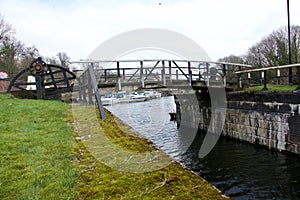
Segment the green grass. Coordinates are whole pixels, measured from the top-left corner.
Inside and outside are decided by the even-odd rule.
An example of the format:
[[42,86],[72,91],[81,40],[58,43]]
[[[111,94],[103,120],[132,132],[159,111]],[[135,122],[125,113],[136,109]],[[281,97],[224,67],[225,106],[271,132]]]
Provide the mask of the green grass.
[[[119,171],[100,162],[87,151],[83,142],[77,151],[82,169],[82,173],[79,180],[79,187],[81,198],[86,199],[172,199],[224,199],[221,193],[200,177],[194,174],[176,162],[172,162],[161,169],[145,173],[131,173]],[[126,151],[137,152],[154,151],[155,149],[148,141],[139,137],[132,132],[129,127],[124,124],[114,117],[107,111],[107,121],[99,120],[100,126],[105,132],[106,137],[113,143],[120,148],[122,148]],[[92,121],[87,113],[94,112],[91,110],[88,112],[85,111],[91,108],[85,108],[79,111],[81,119],[85,121]],[[81,134],[85,136],[83,128]],[[97,127],[88,126],[92,129]],[[92,134],[92,139],[96,136]],[[75,123],[81,123],[79,120]]]
[[[140,138],[127,126],[116,119],[107,112],[108,120],[104,121],[97,119],[99,126],[87,126],[82,129],[75,129],[80,122],[71,116],[72,110],[70,106],[58,101],[19,100],[8,95],[0,95],[0,170],[0,199],[76,199],[80,200],[97,199],[223,199],[222,194],[204,180],[174,161],[161,169],[145,173],[132,173],[119,171],[104,164],[89,150],[83,140],[78,139],[84,132],[93,131],[97,134],[100,126],[105,135],[113,144],[130,152],[156,151],[149,141]],[[88,113],[90,108],[80,111],[80,119],[90,121]]]
[[[268,91],[289,91],[296,90],[297,86],[298,85],[291,85],[293,86],[287,85],[277,85],[267,84]],[[263,88],[263,86],[251,86],[253,87],[249,87],[244,90],[248,91],[261,91]]]
[[74,146],[76,143],[73,138],[73,127],[67,124],[67,120],[71,120],[68,110],[68,105],[55,101],[20,100],[7,95],[0,95],[0,117],[1,121],[0,126],[0,199],[74,199],[76,196],[76,182],[79,173],[75,164]]

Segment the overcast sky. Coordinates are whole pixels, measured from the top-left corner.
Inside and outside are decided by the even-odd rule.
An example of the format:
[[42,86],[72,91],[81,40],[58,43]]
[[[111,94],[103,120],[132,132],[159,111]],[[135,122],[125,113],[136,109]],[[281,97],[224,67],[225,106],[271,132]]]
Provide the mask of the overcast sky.
[[[160,28],[172,30],[185,35],[199,44],[206,51],[213,61],[232,54],[238,55],[245,54],[250,47],[275,30],[287,24],[287,13],[286,0],[106,0],[25,0],[0,0],[0,13],[8,23],[12,25],[16,32],[16,37],[28,46],[34,45],[39,49],[42,56],[54,56],[59,52],[66,52],[72,60],[86,59],[92,51],[100,44],[113,36],[123,32],[141,28]],[[291,24],[300,25],[300,0],[290,0],[290,14]]]

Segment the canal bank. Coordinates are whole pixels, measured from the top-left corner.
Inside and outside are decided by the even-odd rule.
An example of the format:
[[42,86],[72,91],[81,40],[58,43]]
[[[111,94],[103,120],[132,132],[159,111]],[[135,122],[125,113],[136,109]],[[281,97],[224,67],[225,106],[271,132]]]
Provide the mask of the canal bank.
[[[226,118],[222,133],[223,136],[254,144],[263,146],[272,149],[296,154],[300,154],[300,91],[261,91],[259,92],[231,92],[227,93],[227,107],[222,109],[226,112]],[[178,122],[181,126],[197,126],[199,123],[199,129],[207,132],[211,119],[217,124],[220,123],[219,118],[220,113],[213,112],[211,108],[211,100],[208,91],[189,95],[178,95],[176,99]]]
[[[73,106],[74,126],[78,134],[77,139],[81,146],[77,151],[78,161],[83,170],[81,174],[78,188],[81,195],[85,199],[97,199],[101,198],[106,199],[222,199],[226,198],[214,187],[202,178],[192,172],[178,163],[179,162],[172,161],[167,165],[160,169],[152,171],[145,169],[146,173],[137,173],[127,172],[128,168],[117,168],[127,162],[134,158],[131,157],[125,160],[119,165],[114,165],[118,160],[113,152],[108,152],[102,147],[100,135],[102,134],[115,146],[122,149],[127,152],[139,153],[156,151],[158,150],[153,143],[149,142],[149,140],[143,139],[139,136],[128,126],[108,112],[106,112],[107,116],[107,120],[99,120],[99,112],[94,115],[90,113],[96,113],[96,109],[92,106]],[[98,124],[93,123],[96,115]],[[102,160],[108,157],[109,160]],[[101,144],[99,147],[97,143]]]

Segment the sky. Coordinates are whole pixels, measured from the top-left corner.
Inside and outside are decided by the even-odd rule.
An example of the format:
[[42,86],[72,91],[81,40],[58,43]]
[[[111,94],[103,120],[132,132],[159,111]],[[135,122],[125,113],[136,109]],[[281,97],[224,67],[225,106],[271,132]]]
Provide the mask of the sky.
[[[136,29],[147,28],[158,28],[172,30],[184,35],[193,40],[203,48],[213,61],[231,55],[244,55],[250,47],[275,30],[287,24],[287,0],[106,0],[8,0],[0,0],[0,13],[5,20],[12,25],[16,33],[15,37],[28,46],[36,45],[42,57],[49,57],[56,56],[58,52],[65,52],[73,60],[86,59],[95,48],[115,35]],[[290,13],[291,25],[300,25],[300,0],[290,0]]]

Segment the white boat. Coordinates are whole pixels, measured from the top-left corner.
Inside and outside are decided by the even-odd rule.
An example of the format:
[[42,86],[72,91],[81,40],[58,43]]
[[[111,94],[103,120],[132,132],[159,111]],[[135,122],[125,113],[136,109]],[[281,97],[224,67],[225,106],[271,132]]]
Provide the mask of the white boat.
[[101,101],[103,106],[112,105],[116,103],[119,103],[119,100],[116,95],[112,94],[105,94],[102,98],[101,96]]
[[150,91],[145,91],[144,93],[147,98],[149,99],[160,98],[161,97],[161,93],[158,92],[153,90],[148,90]]
[[118,99],[120,103],[124,103],[141,102],[146,101],[146,96],[144,95],[139,94],[136,92],[127,93],[123,92],[121,92],[117,94],[117,99]]

